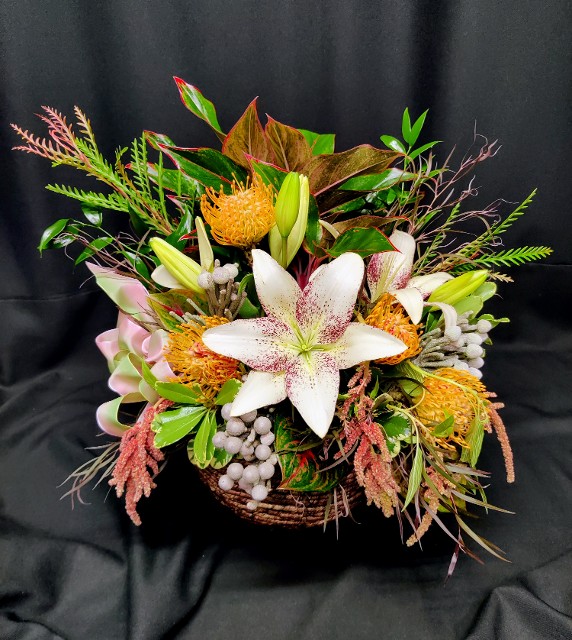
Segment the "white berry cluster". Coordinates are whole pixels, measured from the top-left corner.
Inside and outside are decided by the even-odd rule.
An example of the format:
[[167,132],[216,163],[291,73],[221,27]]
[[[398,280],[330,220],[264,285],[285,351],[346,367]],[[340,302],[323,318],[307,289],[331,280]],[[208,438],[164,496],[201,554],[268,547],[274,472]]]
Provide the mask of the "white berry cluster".
[[482,375],[481,369],[484,363],[484,351],[482,344],[489,338],[488,333],[494,327],[490,321],[482,319],[471,325],[466,314],[458,317],[457,325],[448,328],[444,331],[439,327],[425,334],[421,340],[422,351],[414,362],[424,368],[432,368],[451,367],[468,372],[480,379]]
[[212,272],[208,271],[204,271],[198,276],[197,281],[199,285],[205,290],[212,289],[215,284],[223,285],[228,283],[238,276],[238,269],[235,263],[229,263],[222,266],[216,266]]
[[226,473],[219,478],[219,487],[225,491],[231,490],[236,484],[252,498],[247,504],[248,509],[255,510],[260,502],[266,499],[270,488],[270,480],[274,475],[278,461],[278,455],[271,450],[275,437],[272,431],[272,423],[269,417],[258,414],[256,410],[238,417],[230,417],[231,404],[227,404],[222,407],[221,414],[226,424],[225,430],[217,432],[213,438],[214,447],[222,448],[231,455],[240,456],[241,460],[232,462],[226,469]]

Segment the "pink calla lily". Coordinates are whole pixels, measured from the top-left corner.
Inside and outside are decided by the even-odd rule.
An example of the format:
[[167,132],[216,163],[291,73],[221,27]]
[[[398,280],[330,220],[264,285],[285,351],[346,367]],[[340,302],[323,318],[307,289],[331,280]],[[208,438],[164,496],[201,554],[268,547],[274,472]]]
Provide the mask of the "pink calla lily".
[[239,320],[207,330],[202,337],[207,347],[220,354],[240,360],[253,369],[233,402],[231,414],[237,416],[266,405],[276,404],[288,397],[311,429],[321,437],[325,436],[333,420],[339,389],[339,370],[351,367],[361,362],[396,355],[407,348],[402,342],[385,332],[367,325],[351,321],[356,300],[364,276],[364,262],[357,254],[346,253],[319,269],[303,291],[292,276],[264,251],[256,249],[252,251],[254,280],[260,301],[266,313],[266,317],[249,320]]

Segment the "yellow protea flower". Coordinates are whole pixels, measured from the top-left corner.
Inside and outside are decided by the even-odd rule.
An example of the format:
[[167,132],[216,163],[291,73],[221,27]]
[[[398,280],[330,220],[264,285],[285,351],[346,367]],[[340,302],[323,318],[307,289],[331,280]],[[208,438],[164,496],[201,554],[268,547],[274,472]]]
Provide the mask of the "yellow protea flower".
[[205,402],[212,402],[224,383],[229,379],[234,378],[239,379],[242,374],[242,368],[239,361],[213,352],[202,342],[202,335],[207,329],[230,322],[226,318],[217,316],[206,316],[203,324],[196,322],[186,323],[179,325],[178,330],[170,333],[165,356],[167,361],[176,375],[175,381],[192,386],[199,385]]
[[420,343],[418,325],[413,324],[411,320],[399,302],[390,294],[383,294],[365,321],[369,325],[387,332],[402,341],[408,347],[405,351],[397,355],[375,361],[381,364],[394,365],[405,360],[413,357],[420,352]]
[[205,219],[210,226],[213,237],[221,244],[239,247],[244,249],[251,248],[260,241],[276,223],[273,203],[274,195],[273,188],[269,185],[265,185],[256,174],[250,183],[248,179],[245,185],[236,182],[232,183],[232,194],[217,192],[211,188],[207,188],[201,199],[201,210]]
[[465,438],[475,417],[488,403],[485,386],[474,376],[467,371],[450,368],[443,368],[435,371],[434,375],[426,377],[423,382],[424,387],[422,397],[415,408],[416,415],[424,424],[440,424],[451,414],[454,418],[454,430],[448,437],[436,439],[443,440],[442,444],[452,441],[464,447],[469,447]]

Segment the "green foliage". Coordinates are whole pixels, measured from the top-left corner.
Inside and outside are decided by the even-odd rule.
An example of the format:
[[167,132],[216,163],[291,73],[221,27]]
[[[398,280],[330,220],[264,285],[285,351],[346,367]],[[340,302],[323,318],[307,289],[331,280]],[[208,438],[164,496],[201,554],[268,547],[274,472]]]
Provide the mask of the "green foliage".
[[519,266],[525,263],[546,258],[552,253],[552,249],[545,246],[526,246],[517,248],[505,249],[493,254],[482,255],[474,259],[469,263],[465,263],[460,265],[454,269],[458,272],[467,271],[484,267],[502,266],[507,267]]

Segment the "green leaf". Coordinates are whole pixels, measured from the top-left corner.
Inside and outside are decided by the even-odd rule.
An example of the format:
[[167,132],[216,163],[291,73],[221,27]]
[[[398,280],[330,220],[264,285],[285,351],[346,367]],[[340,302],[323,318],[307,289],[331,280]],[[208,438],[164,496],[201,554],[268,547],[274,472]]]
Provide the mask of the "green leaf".
[[246,172],[222,154],[212,149],[188,149],[160,144],[159,149],[172,160],[179,170],[205,187],[211,187],[217,191],[222,190],[226,193],[231,193],[231,184],[234,178],[243,183],[246,179]]
[[398,157],[396,153],[375,148],[369,145],[362,145],[343,152],[326,155],[314,156],[305,168],[305,172],[309,179],[310,190],[315,197],[355,176],[368,173],[380,173],[386,170],[393,161]]
[[144,381],[154,390],[157,382],[157,379],[151,371],[151,369],[145,360],[141,359],[140,363],[141,365],[141,375]]
[[470,312],[470,317],[474,317],[478,313],[479,313],[483,306],[483,299],[475,293],[475,294],[466,297],[461,300],[453,305],[458,314],[461,315],[465,313]]
[[306,227],[305,238],[306,244],[311,253],[315,253],[318,246],[322,238],[322,228],[320,224],[320,216],[317,203],[314,197],[310,195],[309,200],[308,217]]
[[113,242],[114,238],[108,236],[98,238],[89,243],[75,260],[74,264],[77,265],[86,260]]
[[154,386],[157,393],[163,398],[181,404],[196,405],[198,404],[201,393],[200,387],[192,388],[186,385],[174,382],[156,382]]
[[485,301],[491,298],[496,294],[497,290],[497,285],[492,282],[485,282],[476,290],[474,294],[480,297],[484,301]]
[[[239,311],[239,316],[242,318],[253,318],[261,316],[261,310],[259,305],[255,304],[247,297],[240,306]],[[249,296],[252,296],[258,304],[258,300],[256,293],[253,274],[249,272],[242,280],[239,285],[237,295],[241,295],[245,290]]]
[[229,379],[224,383],[215,399],[215,405],[223,405],[232,402],[239,390],[242,385],[242,381],[235,379]]
[[248,168],[249,164],[248,156],[266,162],[271,162],[274,160],[271,146],[270,146],[259,119],[257,111],[257,99],[254,99],[247,108],[244,113],[231,130],[223,141],[222,152],[243,167]]
[[406,141],[411,145],[411,146],[415,144],[420,134],[422,129],[425,122],[426,117],[428,113],[428,110],[424,111],[415,122],[411,128],[411,132],[410,139]]
[[154,443],[157,448],[161,448],[172,444],[180,440],[191,432],[199,423],[204,417],[207,411],[203,406],[189,406],[178,409],[164,412],[156,417],[152,424],[152,428],[155,433]]
[[173,77],[179,90],[180,96],[183,103],[189,110],[208,124],[219,136],[224,136],[219,124],[217,117],[216,110],[213,103],[205,98],[201,92],[194,86],[187,83],[179,77]]
[[404,141],[411,145],[415,143],[411,141],[411,123],[410,116],[408,108],[405,108],[402,118],[402,136]]
[[351,179],[339,186],[339,189],[353,191],[372,191],[385,189],[401,181],[410,180],[415,178],[415,174],[403,171],[397,168],[393,168],[378,174],[359,176]]
[[310,146],[312,151],[312,155],[330,154],[334,153],[335,143],[335,134],[320,134],[303,129],[298,129],[304,136]]
[[421,482],[424,465],[424,456],[421,447],[417,445],[411,471],[409,477],[408,488],[405,501],[403,507],[403,511],[413,499],[419,488]]
[[213,411],[209,411],[204,418],[202,423],[199,428],[193,444],[194,462],[200,468],[204,468],[209,465],[214,454],[215,450],[212,440],[217,428],[216,419],[216,415]]
[[397,414],[393,414],[387,419],[383,419],[380,421],[387,438],[403,438],[411,436],[411,425],[408,419],[401,415]]
[[472,467],[476,466],[482,447],[484,436],[484,423],[477,417],[475,417],[472,422],[468,433],[466,439],[469,448],[463,450],[461,457],[461,462],[469,462]]
[[50,242],[64,230],[69,220],[68,218],[64,219],[60,219],[53,223],[53,224],[46,228],[42,235],[40,242],[37,249],[41,252],[49,246]]
[[410,159],[414,159],[423,153],[442,141],[438,140],[437,141],[433,141],[426,144],[416,149],[407,155]]
[[255,173],[259,176],[266,185],[272,185],[278,193],[285,178],[289,173],[284,170],[279,168],[274,165],[256,160],[252,158],[249,158],[250,164],[253,171]]
[[265,134],[274,154],[276,165],[283,168],[288,171],[302,171],[312,156],[312,151],[304,135],[298,130],[281,123],[268,116],[268,120],[265,130]]
[[391,243],[382,232],[375,228],[354,228],[345,232],[338,237],[328,252],[331,256],[336,257],[341,255],[346,252],[355,252],[363,258],[367,257],[376,253],[390,251],[394,249]]
[[97,227],[101,226],[102,220],[102,212],[98,209],[89,206],[84,204],[85,205],[81,205],[81,209],[84,215],[89,222]]
[[445,437],[449,435],[453,432],[454,428],[454,415],[449,415],[446,419],[432,429],[432,434],[436,437]]
[[[200,183],[177,169],[161,169],[160,181],[163,188],[173,192],[180,196],[195,197],[200,186]],[[159,177],[159,173],[156,165],[148,163],[148,174],[151,180],[157,184]]]
[[383,135],[379,137],[383,143],[389,148],[399,153],[405,154],[406,150],[402,143],[396,138],[392,136],[387,135]]
[[[289,420],[280,417],[274,422],[275,444],[283,479],[278,489],[294,491],[313,491],[326,492],[338,485],[340,481],[347,473],[347,467],[342,464],[322,472],[315,452],[310,447],[301,452],[301,444],[303,439],[306,446],[312,443],[307,443],[306,430],[301,431],[292,427]],[[320,450],[322,441],[316,441],[313,446]]]

